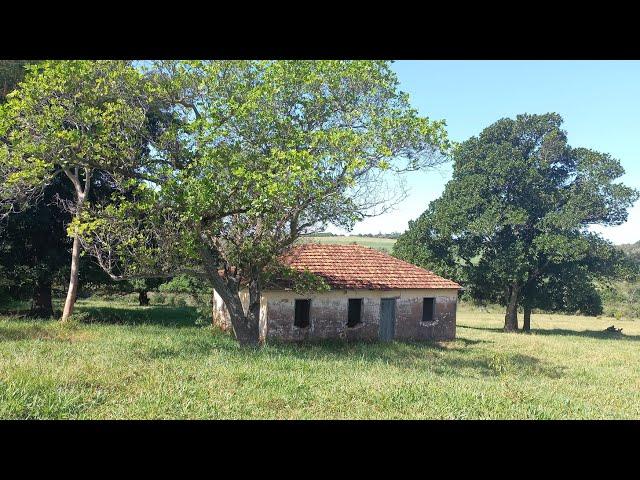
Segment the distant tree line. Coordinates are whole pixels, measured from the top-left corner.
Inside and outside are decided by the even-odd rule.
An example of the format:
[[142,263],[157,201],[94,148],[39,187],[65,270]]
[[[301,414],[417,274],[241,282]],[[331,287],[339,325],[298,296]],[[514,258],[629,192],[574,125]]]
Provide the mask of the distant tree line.
[[618,245],[618,248],[622,250],[626,255],[636,263],[640,264],[640,241],[630,244],[624,244]]
[[[362,233],[354,234],[354,236],[364,237],[371,238],[377,238],[396,239],[401,236],[401,232],[393,232],[391,233],[379,233],[375,234],[369,233]],[[319,232],[317,233],[311,233],[305,236],[324,237],[330,237],[343,236],[347,237],[351,235],[344,235],[336,234],[329,232]]]

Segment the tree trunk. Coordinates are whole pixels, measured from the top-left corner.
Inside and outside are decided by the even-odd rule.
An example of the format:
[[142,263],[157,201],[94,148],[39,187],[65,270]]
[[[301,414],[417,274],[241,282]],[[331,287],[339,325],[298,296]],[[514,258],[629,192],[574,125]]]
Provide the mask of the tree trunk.
[[506,312],[505,316],[504,331],[508,332],[517,331],[518,329],[518,324],[517,311],[519,296],[519,288],[517,284],[514,284],[509,287],[509,298]]
[[523,325],[522,330],[525,332],[530,332],[531,326],[530,327],[531,311],[531,307],[525,304],[524,309]]
[[[229,296],[219,292],[227,308],[234,334],[236,338],[241,346],[257,346],[259,343],[259,331],[258,318],[250,313],[250,309],[245,313],[238,292],[234,293]],[[257,310],[259,311],[259,298]]]
[[211,285],[222,299],[227,309],[234,334],[236,338],[241,346],[255,346],[259,345],[259,315],[260,305],[259,294],[260,290],[258,285],[252,281],[250,284],[250,305],[247,312],[245,312],[239,295],[239,285],[232,280],[223,278],[219,275],[216,267],[217,263],[215,258],[205,244],[199,247],[200,256],[201,256],[207,277]]
[[52,297],[52,285],[51,280],[46,280],[38,279],[33,295],[31,309],[29,315],[35,317],[49,318],[49,317],[53,316]]
[[149,305],[149,301],[148,292],[146,291],[140,291],[138,297],[140,306],[147,306]]
[[[249,284],[249,302],[247,315],[252,331],[252,336],[256,336],[259,342],[260,335],[259,330],[261,299],[260,301],[261,293],[261,287],[260,282],[257,280],[258,276],[257,271]],[[253,332],[254,328],[256,332]]]
[[[70,277],[68,290],[61,320],[66,321],[73,312],[77,296],[79,271],[80,249],[80,238],[76,229],[73,239],[72,256]],[[79,219],[86,198],[89,193],[91,178],[91,169],[85,167],[84,190],[80,181],[78,166],[72,173],[70,169],[64,169],[64,172],[71,181],[74,186],[76,194],[76,208],[75,215]]]
[[77,297],[79,269],[80,249],[80,242],[79,237],[76,233],[74,237],[72,252],[71,270],[68,291],[66,298],[61,321],[66,321],[72,315]]

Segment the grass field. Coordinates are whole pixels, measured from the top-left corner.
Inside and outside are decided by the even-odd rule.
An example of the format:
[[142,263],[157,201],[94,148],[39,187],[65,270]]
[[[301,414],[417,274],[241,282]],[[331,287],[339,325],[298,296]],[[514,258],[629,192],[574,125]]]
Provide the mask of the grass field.
[[321,236],[317,237],[311,236],[307,236],[300,239],[301,242],[313,242],[331,244],[339,244],[343,245],[352,244],[358,244],[366,246],[387,252],[391,252],[393,246],[396,241],[395,239],[355,236]]
[[268,345],[256,351],[239,349],[231,336],[195,324],[195,311],[190,307],[151,306],[141,308],[112,301],[80,300],[77,308],[96,323],[74,323],[64,326],[55,321],[30,321],[9,317],[0,318],[0,418],[280,418],[287,419],[378,418],[484,418],[640,418],[640,321],[615,320],[616,326],[625,328],[620,336],[602,333],[614,320],[556,315],[533,315],[534,334],[505,334],[500,331],[502,314],[460,307],[456,341],[439,343]]

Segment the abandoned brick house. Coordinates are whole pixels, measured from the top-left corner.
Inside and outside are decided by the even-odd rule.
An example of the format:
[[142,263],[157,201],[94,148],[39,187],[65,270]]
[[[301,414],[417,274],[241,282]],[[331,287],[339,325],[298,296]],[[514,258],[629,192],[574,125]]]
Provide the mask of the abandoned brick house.
[[[333,245],[308,243],[296,246],[280,258],[281,262],[297,270],[307,270],[324,279],[331,289],[327,291],[299,294],[288,288],[266,289],[262,291],[260,315],[260,335],[263,340],[275,339],[293,341],[339,338],[349,340],[365,340],[418,339],[447,340],[455,338],[457,297],[460,285],[426,270],[371,248],[358,245]],[[230,326],[228,314],[220,296],[214,292],[214,322],[224,326]],[[241,291],[241,297],[247,309],[248,294]]]

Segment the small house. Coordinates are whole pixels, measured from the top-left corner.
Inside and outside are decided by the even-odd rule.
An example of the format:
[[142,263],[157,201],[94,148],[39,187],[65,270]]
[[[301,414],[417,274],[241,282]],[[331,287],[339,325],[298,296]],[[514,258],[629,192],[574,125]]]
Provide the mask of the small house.
[[[457,297],[460,285],[453,281],[441,277],[430,271],[398,259],[378,250],[359,245],[336,245],[307,243],[295,246],[279,259],[283,264],[300,271],[306,270],[322,278],[331,288],[327,291],[297,293],[290,288],[282,287],[263,289],[261,297],[260,322],[260,335],[262,340],[302,341],[328,339],[363,340],[450,340],[455,338]],[[220,296],[214,292],[214,322],[223,325],[229,325],[228,313]],[[246,310],[248,300],[248,292],[240,292]]]

